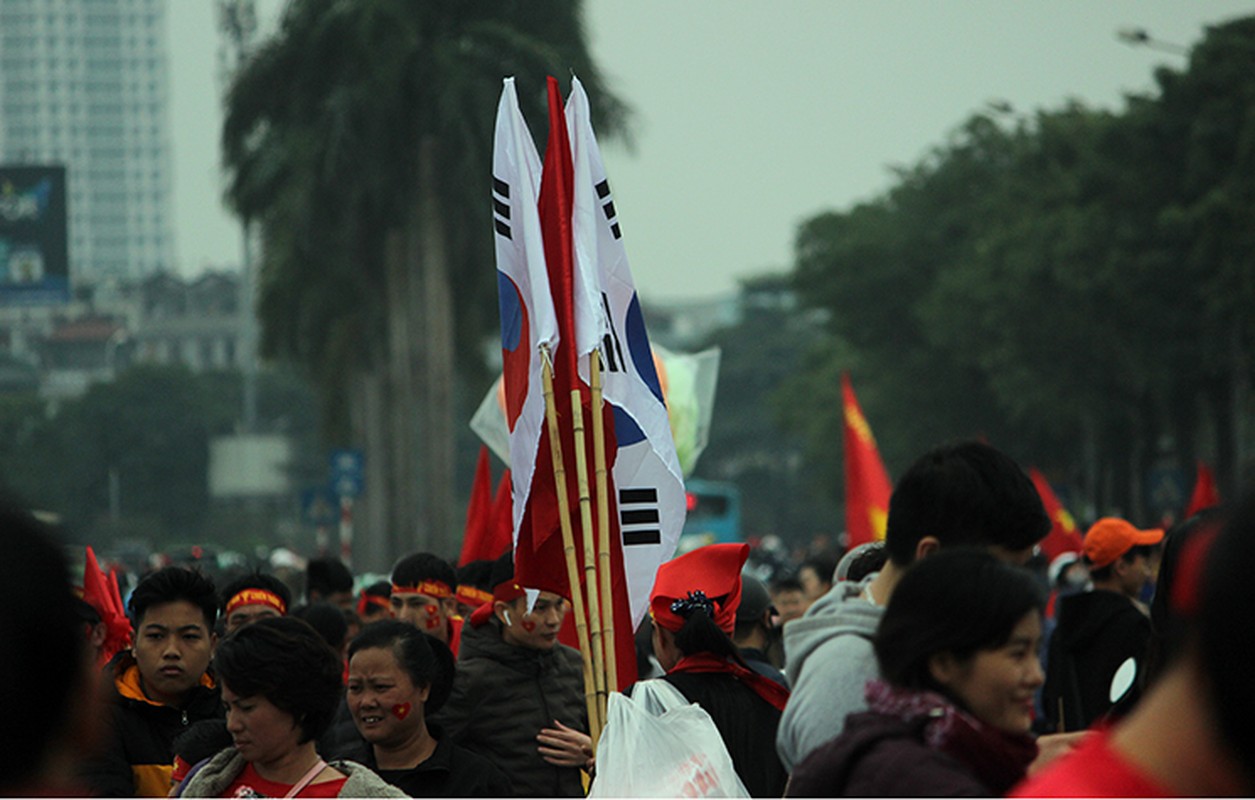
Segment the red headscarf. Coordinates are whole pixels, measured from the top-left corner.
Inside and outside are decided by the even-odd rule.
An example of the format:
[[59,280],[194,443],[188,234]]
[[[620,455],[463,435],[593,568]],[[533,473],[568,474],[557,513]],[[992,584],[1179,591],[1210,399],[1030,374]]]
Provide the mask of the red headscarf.
[[733,633],[742,590],[741,569],[749,555],[749,544],[716,544],[699,548],[661,565],[658,571],[651,597],[650,608],[654,621],[662,627],[676,633],[683,627],[687,615],[686,609],[694,605],[705,607],[713,621],[729,636]]

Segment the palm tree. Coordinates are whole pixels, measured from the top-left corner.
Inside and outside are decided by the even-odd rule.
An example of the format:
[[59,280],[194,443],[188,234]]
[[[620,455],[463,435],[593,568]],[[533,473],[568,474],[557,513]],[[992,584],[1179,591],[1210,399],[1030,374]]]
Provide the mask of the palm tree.
[[283,16],[279,32],[247,61],[229,89],[223,139],[229,200],[242,218],[259,224],[264,244],[258,290],[263,354],[301,363],[320,387],[329,439],[361,442],[367,453],[368,499],[374,527],[390,537],[374,556],[377,566],[416,546],[452,556],[459,539],[453,488],[455,354],[470,360],[495,320],[495,279],[487,198],[493,118],[503,76],[517,75],[524,112],[533,120],[544,120],[544,75],[578,73],[595,101],[598,129],[611,135],[623,133],[628,109],[606,90],[588,52],[578,0],[293,0]]

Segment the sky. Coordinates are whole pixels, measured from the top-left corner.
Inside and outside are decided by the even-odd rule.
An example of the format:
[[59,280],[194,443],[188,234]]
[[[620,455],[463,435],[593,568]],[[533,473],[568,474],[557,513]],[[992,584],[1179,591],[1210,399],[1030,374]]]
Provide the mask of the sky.
[[[1007,102],[1018,116],[1060,107],[1073,99],[1095,108],[1120,109],[1127,93],[1150,92],[1156,66],[1185,67],[1184,56],[1120,42],[1116,30],[1139,27],[1167,45],[1193,46],[1209,25],[1255,13],[1255,0],[1038,0],[1016,3],[995,0],[586,0],[585,19],[591,50],[611,88],[634,109],[634,148],[607,141],[602,150],[638,292],[645,301],[682,301],[735,292],[741,278],[790,269],[797,225],[824,211],[841,211],[878,196],[893,186],[892,166],[915,164],[973,114]],[[218,142],[221,123],[217,33],[209,0],[170,0],[168,14],[176,247],[181,273],[240,264],[240,227],[222,205]],[[272,30],[283,0],[259,0],[263,31]]]

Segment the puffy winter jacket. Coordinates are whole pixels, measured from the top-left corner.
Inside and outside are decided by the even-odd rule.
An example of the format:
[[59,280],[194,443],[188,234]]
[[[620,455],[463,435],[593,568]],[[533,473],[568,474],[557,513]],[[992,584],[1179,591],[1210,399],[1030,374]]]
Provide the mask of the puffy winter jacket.
[[219,692],[208,675],[202,676],[202,684],[192,689],[181,707],[165,705],[149,699],[141,688],[138,666],[128,652],[124,651],[111,663],[114,690],[111,727],[104,753],[84,767],[83,777],[96,795],[106,797],[165,797],[170,788],[173,756],[172,741],[190,725],[201,720],[223,717],[223,711]]
[[536,735],[556,720],[579,731],[588,732],[581,657],[577,650],[558,644],[551,650],[520,648],[502,641],[500,624],[493,618],[477,628],[469,625],[463,629],[455,679],[450,699],[431,720],[453,741],[493,761],[509,778],[514,796],[584,796],[580,768],[552,766],[538,754]]

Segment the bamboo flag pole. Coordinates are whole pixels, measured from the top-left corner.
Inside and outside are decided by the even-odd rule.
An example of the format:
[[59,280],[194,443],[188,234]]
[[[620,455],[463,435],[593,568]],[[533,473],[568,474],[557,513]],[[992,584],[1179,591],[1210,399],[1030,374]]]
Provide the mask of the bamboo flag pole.
[[[590,643],[593,661],[593,675],[596,692],[599,721],[604,722],[606,702],[605,664],[602,637],[602,626],[597,577],[597,567],[587,457],[583,407],[579,389],[575,387],[570,393],[581,523],[583,536],[584,586],[588,601],[588,618],[591,629]],[[600,725],[593,729],[592,738],[595,746],[600,732]]]
[[547,348],[542,348],[543,391],[562,537],[572,604],[576,622],[577,637],[582,657],[586,704],[591,737],[596,740],[600,734],[601,726],[592,659],[589,650],[589,634],[584,612],[584,602],[575,555],[574,535],[572,529],[564,468],[554,396],[552,363]]
[[598,566],[600,582],[602,617],[602,641],[604,646],[607,693],[618,690],[617,666],[614,618],[614,605],[612,601],[612,573],[609,538],[610,534],[607,464],[605,448],[605,429],[602,411],[603,401],[600,353],[595,350],[590,355],[590,384],[592,401],[594,468],[598,513]]

